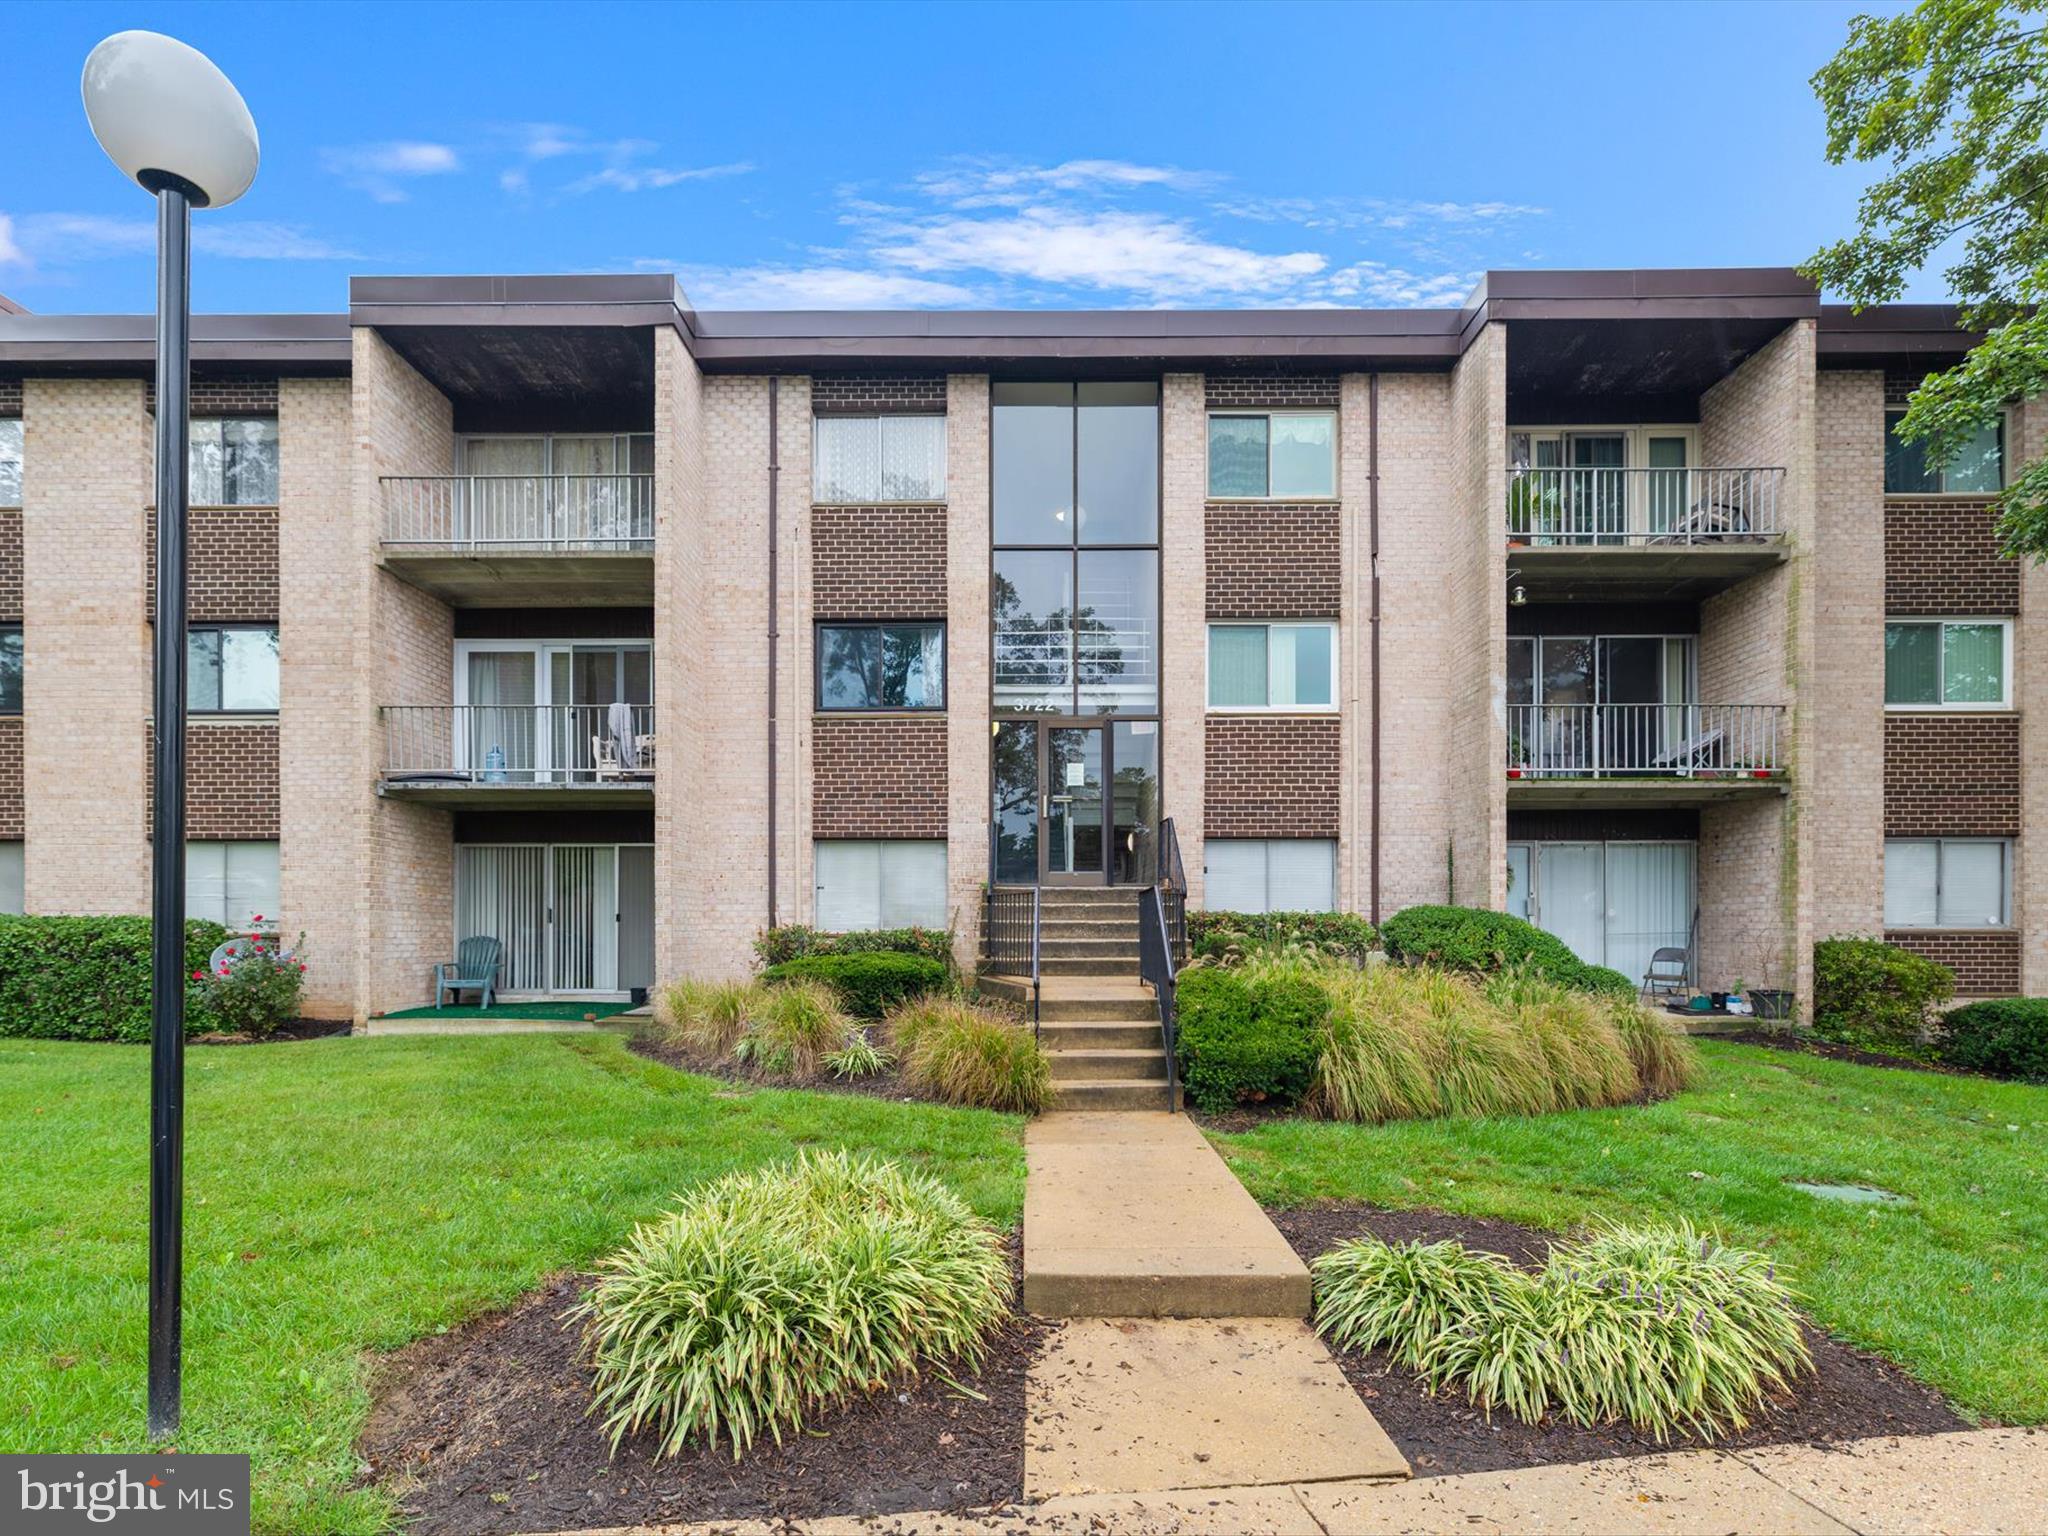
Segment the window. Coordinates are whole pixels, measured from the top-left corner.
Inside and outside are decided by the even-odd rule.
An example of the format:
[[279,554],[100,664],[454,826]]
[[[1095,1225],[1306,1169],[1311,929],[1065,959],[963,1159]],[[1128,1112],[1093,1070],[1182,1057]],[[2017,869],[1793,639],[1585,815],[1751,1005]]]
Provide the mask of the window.
[[819,625],[817,632],[818,709],[823,710],[944,709],[944,625],[932,623],[899,625]]
[[937,501],[945,498],[946,419],[943,415],[821,416],[814,421],[814,501],[826,503],[856,503]]
[[2003,839],[1887,839],[1885,845],[1884,908],[1886,928],[1935,927],[1997,927],[2010,925],[2011,842]]
[[831,933],[919,926],[943,929],[947,924],[946,847],[944,841],[900,840],[858,841],[820,840],[815,845],[815,926]]
[[1901,439],[1896,431],[1905,414],[1903,410],[1886,411],[1885,492],[1889,494],[1997,494],[2003,487],[2004,423],[2002,418],[1983,428],[1946,467],[1936,470],[1928,466],[1923,445]]
[[1329,623],[1296,624],[1211,625],[1209,629],[1209,707],[1216,709],[1327,709],[1335,708],[1335,628]]
[[276,418],[194,418],[189,427],[189,501],[196,506],[252,505],[265,506],[277,504],[279,453]]
[[24,444],[24,426],[21,418],[0,418],[0,507],[20,507],[22,503],[22,487]]
[[272,931],[277,927],[279,900],[279,844],[275,841],[191,841],[186,844],[186,897],[188,918],[217,922],[235,932]]
[[195,713],[245,712],[275,712],[279,706],[278,629],[271,627],[195,628],[188,633],[188,710]]
[[1204,904],[1209,911],[1270,912],[1335,910],[1335,840],[1273,840],[1209,839],[1205,846],[1206,886]]
[[2009,704],[2010,620],[1915,620],[1887,622],[1885,633],[1885,700],[1887,707],[1945,709],[2006,708]]
[[1329,499],[1336,495],[1335,416],[1331,411],[1212,414],[1209,419],[1209,496],[1215,498]]
[[19,915],[25,911],[25,844],[20,840],[0,841],[0,914]]
[[16,625],[0,625],[0,715],[18,715],[22,713],[22,686],[24,637],[22,626]]

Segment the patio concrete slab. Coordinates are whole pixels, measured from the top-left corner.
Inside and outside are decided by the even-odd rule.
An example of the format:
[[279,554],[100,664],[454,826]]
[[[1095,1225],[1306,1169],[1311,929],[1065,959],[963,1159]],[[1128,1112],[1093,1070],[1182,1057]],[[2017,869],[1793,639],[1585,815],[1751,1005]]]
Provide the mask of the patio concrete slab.
[[1178,1319],[1088,1319],[1069,1322],[1050,1339],[1028,1376],[1024,1485],[1026,1499],[1041,1500],[1061,1495],[1280,1485],[1333,1479],[1406,1478],[1408,1466],[1313,1332],[1300,1320],[1258,1319],[1229,1321]]
[[430,1018],[373,1018],[364,1022],[357,1034],[368,1036],[454,1036],[500,1034],[588,1033],[625,1027],[632,1021],[615,1024],[608,1021],[507,1018],[503,1019],[473,1018],[439,1020]]
[[2048,1528],[2048,1429],[2000,1429],[1904,1438],[1875,1438],[1837,1447],[1777,1446],[1739,1452],[1740,1459],[1759,1475],[1866,1536],[1922,1536],[1926,1533],[1965,1536],[2029,1536]]
[[1043,1115],[1026,1129],[1028,1175],[1024,1224],[1024,1305],[1034,1315],[1061,1317],[1305,1317],[1310,1305],[1309,1271],[1186,1116],[1152,1112]]

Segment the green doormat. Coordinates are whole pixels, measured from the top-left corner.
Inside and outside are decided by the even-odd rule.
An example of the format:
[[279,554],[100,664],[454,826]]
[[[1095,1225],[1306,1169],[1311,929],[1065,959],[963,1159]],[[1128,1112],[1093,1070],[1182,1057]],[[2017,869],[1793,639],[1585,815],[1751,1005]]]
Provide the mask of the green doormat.
[[449,1006],[441,1008],[423,1007],[392,1011],[378,1017],[393,1019],[524,1019],[581,1021],[588,1019],[605,1019],[624,1012],[631,1007],[630,1003],[609,1000],[497,1003],[487,1010],[477,1005]]

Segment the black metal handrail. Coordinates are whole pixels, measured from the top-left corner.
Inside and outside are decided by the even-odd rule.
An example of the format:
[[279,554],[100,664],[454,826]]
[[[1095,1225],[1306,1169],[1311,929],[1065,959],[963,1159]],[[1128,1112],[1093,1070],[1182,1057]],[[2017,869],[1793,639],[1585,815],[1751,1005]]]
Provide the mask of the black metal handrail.
[[1158,1005],[1167,1070],[1168,1102],[1170,1110],[1178,1105],[1177,1022],[1176,990],[1177,974],[1187,955],[1185,873],[1171,817],[1163,819],[1160,826],[1160,860],[1157,883],[1139,891],[1140,978],[1153,987]]
[[1039,887],[999,887],[991,881],[986,888],[983,930],[983,967],[990,972],[1029,979],[1031,990],[1031,1007],[1034,1036],[1039,1033],[1041,1018],[1041,955],[1042,905]]
[[1170,952],[1177,971],[1188,960],[1189,946],[1186,918],[1187,883],[1173,818],[1167,817],[1161,821],[1159,884],[1170,943]]

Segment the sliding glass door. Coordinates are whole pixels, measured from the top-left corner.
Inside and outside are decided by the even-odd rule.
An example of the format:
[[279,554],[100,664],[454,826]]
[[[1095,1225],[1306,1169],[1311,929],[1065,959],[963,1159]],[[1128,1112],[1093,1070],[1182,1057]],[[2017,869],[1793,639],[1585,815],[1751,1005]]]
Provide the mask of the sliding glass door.
[[457,939],[479,934],[498,938],[503,946],[498,990],[503,994],[614,993],[651,985],[653,966],[653,849],[646,844],[461,844],[457,846],[455,904]]
[[1607,966],[1640,983],[1657,948],[1689,946],[1696,899],[1696,844],[1691,841],[1625,841],[1519,842],[1508,844],[1509,910],[1559,938],[1585,963]]
[[565,642],[458,642],[455,678],[455,762],[480,782],[521,783],[574,782],[592,776],[603,743],[625,762],[636,753],[620,752],[621,743],[652,733],[652,644],[638,641]]

